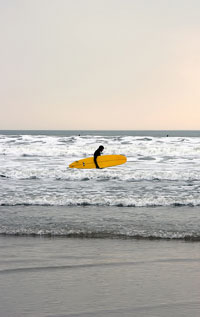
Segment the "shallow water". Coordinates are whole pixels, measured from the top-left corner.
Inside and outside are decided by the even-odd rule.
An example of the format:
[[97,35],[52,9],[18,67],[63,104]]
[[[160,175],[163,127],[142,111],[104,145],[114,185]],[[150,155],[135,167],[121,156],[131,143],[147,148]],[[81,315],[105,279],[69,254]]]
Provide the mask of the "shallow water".
[[77,206],[73,207],[65,206],[0,206],[0,235],[5,236],[29,236],[60,237],[67,238],[72,237],[76,238],[127,239],[162,239],[190,241],[200,241],[200,207],[150,207],[134,207],[130,208],[95,206]]

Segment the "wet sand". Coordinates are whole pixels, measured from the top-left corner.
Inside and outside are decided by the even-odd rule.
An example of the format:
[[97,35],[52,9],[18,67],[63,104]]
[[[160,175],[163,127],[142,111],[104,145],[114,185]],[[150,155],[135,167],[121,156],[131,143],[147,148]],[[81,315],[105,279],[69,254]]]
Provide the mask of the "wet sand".
[[199,316],[200,306],[200,242],[131,240],[113,239],[87,239],[19,237],[0,237],[0,283],[1,287],[0,306],[0,316],[7,317],[35,316],[39,317],[90,316],[142,316],[149,317],[190,316],[195,317]]

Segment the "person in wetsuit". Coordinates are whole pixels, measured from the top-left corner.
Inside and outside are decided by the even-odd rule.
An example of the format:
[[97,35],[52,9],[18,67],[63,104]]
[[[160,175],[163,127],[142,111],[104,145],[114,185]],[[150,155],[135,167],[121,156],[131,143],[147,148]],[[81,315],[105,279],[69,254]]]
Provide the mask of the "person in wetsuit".
[[99,147],[94,153],[94,162],[96,166],[96,168],[100,168],[98,165],[97,161],[97,157],[100,156],[101,156],[101,152],[105,149],[104,148],[102,145],[100,146]]

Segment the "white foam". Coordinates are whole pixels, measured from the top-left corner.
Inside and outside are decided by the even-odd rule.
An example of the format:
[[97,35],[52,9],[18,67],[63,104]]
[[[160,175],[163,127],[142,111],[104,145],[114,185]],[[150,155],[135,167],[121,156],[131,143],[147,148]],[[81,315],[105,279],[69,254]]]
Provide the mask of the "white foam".
[[[199,205],[200,181],[199,155],[200,151],[200,138],[167,138],[120,136],[109,137],[101,136],[71,136],[67,137],[45,136],[40,135],[6,136],[0,135],[0,163],[1,169],[0,188],[0,204],[30,204],[73,205],[85,204],[98,205],[145,206],[183,204]],[[91,156],[100,144],[105,146],[104,154],[123,154],[127,156],[127,163],[121,166],[100,170],[81,170],[69,169],[68,165],[73,161],[86,157]]]

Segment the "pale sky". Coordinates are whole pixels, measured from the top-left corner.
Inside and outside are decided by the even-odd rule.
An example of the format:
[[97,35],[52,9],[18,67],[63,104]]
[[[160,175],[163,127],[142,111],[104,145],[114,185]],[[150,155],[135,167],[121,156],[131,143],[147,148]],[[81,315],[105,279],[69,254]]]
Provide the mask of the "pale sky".
[[125,129],[200,129],[200,0],[0,0],[0,129]]

